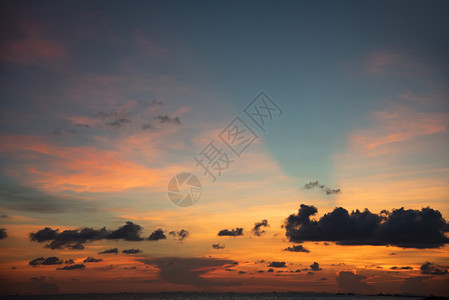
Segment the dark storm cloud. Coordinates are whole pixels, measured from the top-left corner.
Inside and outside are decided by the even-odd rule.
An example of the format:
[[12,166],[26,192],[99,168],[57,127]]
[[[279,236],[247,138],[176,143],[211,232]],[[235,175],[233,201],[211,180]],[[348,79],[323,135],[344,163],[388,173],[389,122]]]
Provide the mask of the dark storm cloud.
[[148,239],[148,240],[153,241],[157,241],[162,239],[166,239],[166,235],[165,235],[163,230],[159,228],[152,233],[151,234]]
[[49,257],[45,259],[44,257],[40,257],[32,260],[29,262],[29,265],[33,266],[42,265],[56,265],[64,263],[57,257]]
[[51,242],[45,245],[46,248],[55,249],[63,249],[80,250],[84,249],[84,244],[88,242],[104,239],[122,240],[129,241],[142,241],[143,237],[140,236],[142,229],[142,227],[131,222],[125,222],[127,223],[123,226],[111,231],[104,228],[98,230],[91,228],[84,228],[72,230],[65,230],[59,233],[59,229],[52,229],[48,227],[34,233],[30,233],[29,237],[32,241],[41,242]]
[[142,253],[142,251],[138,249],[126,249],[121,251],[123,252],[121,253],[128,254],[135,254]]
[[348,293],[371,293],[375,290],[363,280],[367,278],[363,275],[355,274],[350,271],[341,271],[338,275],[336,279],[338,286]]
[[307,249],[301,245],[293,245],[292,247],[288,247],[283,250],[284,251],[297,252],[301,252],[308,253],[311,251]]
[[8,236],[7,233],[6,229],[4,228],[0,228],[0,240],[3,239],[4,239]]
[[237,229],[227,230],[229,229],[224,229],[218,232],[218,236],[242,236],[243,234],[243,228],[235,228]]
[[298,213],[290,215],[285,222],[286,235],[291,242],[301,243],[305,241],[331,241],[341,245],[389,245],[407,248],[435,248],[440,247],[449,242],[449,238],[444,233],[449,231],[449,226],[439,211],[428,208],[417,210],[400,208],[375,214],[366,209],[362,213],[358,210],[350,212],[341,207],[336,208],[331,212],[326,214],[317,221],[309,218],[319,212],[315,207],[301,204]]
[[190,235],[190,233],[186,230],[182,229],[179,231],[172,231],[168,233],[173,236],[176,240],[181,241],[182,241]]
[[156,117],[160,124],[161,123],[171,123],[179,125],[181,122],[179,118],[179,117],[172,118],[167,115],[160,115]]
[[224,249],[225,247],[225,246],[220,244],[220,243],[216,244],[212,244],[212,248],[214,249],[218,249],[216,250],[220,249]]
[[431,275],[444,275],[448,274],[448,268],[446,267],[440,266],[430,262],[425,262],[420,268],[422,274]]
[[311,270],[314,271],[319,271],[323,269],[321,268],[320,268],[318,263],[316,262],[314,262],[314,263],[310,265]]
[[101,262],[104,260],[100,259],[99,259],[91,257],[87,257],[83,262],[86,263],[92,263]]
[[278,268],[282,268],[286,267],[286,263],[284,262],[278,262],[274,261],[272,262],[267,266],[270,267]]
[[105,250],[103,251],[97,253],[99,254],[118,254],[119,251],[118,248],[112,248],[110,249]]
[[268,227],[269,225],[267,220],[265,219],[260,222],[255,223],[255,224],[252,230],[252,233],[257,236],[261,236],[265,231],[260,228],[264,227]]
[[210,286],[231,286],[240,285],[241,283],[234,281],[223,281],[211,279],[202,276],[218,268],[224,269],[230,266],[234,261],[230,260],[207,258],[181,258],[174,257],[170,258],[150,259],[144,259],[138,260],[149,265],[156,266],[160,270],[159,275],[161,279],[167,282],[177,284],[188,284],[201,287]]
[[61,268],[57,268],[56,270],[75,270],[79,269],[81,270],[85,269],[85,265],[83,264],[74,264],[76,265],[65,266]]
[[317,188],[321,190],[327,194],[325,195],[337,194],[341,192],[341,190],[339,189],[332,189],[326,186],[319,183],[319,181],[314,181],[316,182],[310,182],[306,184],[305,184],[304,188],[307,189],[312,189]]

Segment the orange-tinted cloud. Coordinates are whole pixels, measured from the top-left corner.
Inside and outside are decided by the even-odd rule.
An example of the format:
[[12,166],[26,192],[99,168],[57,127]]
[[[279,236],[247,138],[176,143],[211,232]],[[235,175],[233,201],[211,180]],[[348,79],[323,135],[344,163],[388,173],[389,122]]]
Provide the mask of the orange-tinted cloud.
[[46,189],[57,190],[69,189],[77,191],[88,191],[95,192],[116,191],[136,187],[148,187],[164,185],[168,179],[160,170],[148,168],[131,161],[123,159],[119,152],[86,146],[72,147],[54,145],[41,137],[27,136],[1,135],[2,144],[0,151],[11,157],[27,161],[22,164],[6,169],[7,173],[13,177],[18,178],[30,184],[36,184]]

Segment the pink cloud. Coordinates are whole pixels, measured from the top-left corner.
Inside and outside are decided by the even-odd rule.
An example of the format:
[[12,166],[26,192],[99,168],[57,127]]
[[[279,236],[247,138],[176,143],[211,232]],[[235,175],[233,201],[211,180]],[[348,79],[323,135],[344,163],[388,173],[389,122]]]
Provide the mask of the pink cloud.
[[21,35],[7,35],[0,50],[0,59],[3,60],[15,63],[41,65],[50,64],[64,60],[68,60],[69,56],[66,48],[62,42],[58,40],[49,38],[45,35],[48,30],[44,25],[32,20],[21,20],[14,25],[21,34]]
[[349,138],[353,144],[362,146],[366,150],[372,150],[384,145],[392,143],[410,140],[416,137],[435,134],[439,133],[448,132],[449,120],[448,114],[436,112],[420,112],[404,106],[396,106],[392,111],[380,111],[372,113],[372,117],[374,120],[374,124],[373,128],[364,130],[358,130],[352,133]]

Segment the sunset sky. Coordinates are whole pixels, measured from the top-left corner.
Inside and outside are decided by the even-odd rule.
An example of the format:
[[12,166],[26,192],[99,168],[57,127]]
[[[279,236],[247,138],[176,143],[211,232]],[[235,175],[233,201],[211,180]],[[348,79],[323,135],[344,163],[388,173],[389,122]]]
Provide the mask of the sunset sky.
[[[34,294],[187,291],[233,292],[288,291],[309,292],[396,293],[449,295],[449,30],[448,1],[167,1],[0,1],[0,290],[2,294]],[[184,178],[187,172],[201,183],[193,205],[175,205],[168,195],[169,181]],[[203,168],[212,153],[217,160]],[[194,193],[184,184],[179,193]]]

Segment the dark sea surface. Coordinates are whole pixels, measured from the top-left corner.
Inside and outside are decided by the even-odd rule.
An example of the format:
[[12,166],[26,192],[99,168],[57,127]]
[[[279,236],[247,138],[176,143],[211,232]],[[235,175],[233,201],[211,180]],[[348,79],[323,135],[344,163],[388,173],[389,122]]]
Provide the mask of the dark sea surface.
[[374,300],[420,300],[426,298],[421,296],[382,295],[352,295],[312,294],[288,293],[254,293],[250,294],[242,293],[154,293],[152,294],[123,293],[119,294],[84,294],[56,295],[16,296],[1,297],[4,299],[19,299],[54,300],[58,299],[69,300],[87,299],[96,300],[143,300],[147,299],[151,300],[156,299],[187,299],[210,300],[214,299],[218,300],[225,299],[236,299],[240,300],[255,299],[262,299],[273,300],[280,299],[285,300],[289,299],[312,300],[342,300],[346,299],[359,300],[363,299]]

